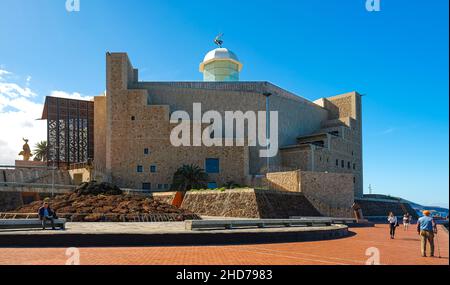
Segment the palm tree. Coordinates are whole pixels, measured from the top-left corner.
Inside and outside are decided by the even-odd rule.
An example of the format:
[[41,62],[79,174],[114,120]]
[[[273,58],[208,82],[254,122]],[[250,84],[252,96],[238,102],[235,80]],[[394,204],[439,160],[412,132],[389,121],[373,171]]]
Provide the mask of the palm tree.
[[177,170],[174,174],[173,179],[173,185],[174,189],[177,189],[182,191],[186,191],[192,189],[205,187],[208,180],[208,175],[203,169],[196,165],[191,164],[189,165],[183,165],[179,168]]
[[40,141],[42,142],[38,142],[35,146],[35,150],[34,148],[33,155],[35,156],[34,160],[39,161],[47,161],[47,156],[48,146],[47,141]]

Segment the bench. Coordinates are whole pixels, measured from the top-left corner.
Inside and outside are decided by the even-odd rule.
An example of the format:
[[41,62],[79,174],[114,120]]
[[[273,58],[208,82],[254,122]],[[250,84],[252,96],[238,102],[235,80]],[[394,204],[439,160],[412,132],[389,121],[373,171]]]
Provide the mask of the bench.
[[357,222],[358,221],[354,218],[343,218],[325,217],[307,217],[295,216],[291,216],[290,219],[297,219],[304,220],[302,219],[308,220],[308,219],[327,220],[332,220],[330,221],[334,224],[352,224]]
[[[38,228],[42,228],[42,224],[41,220],[37,219],[0,219],[0,229],[21,229]],[[56,228],[61,228],[59,229],[65,230],[66,219],[62,218],[59,218],[54,220],[54,224]],[[50,221],[46,221],[46,228],[51,228],[51,223]]]
[[293,226],[301,227],[324,226],[329,226],[332,224],[331,220],[321,219],[257,219],[251,220],[189,220],[185,221],[185,229],[188,230],[213,229],[225,229],[248,228],[259,228],[282,227],[295,227]]

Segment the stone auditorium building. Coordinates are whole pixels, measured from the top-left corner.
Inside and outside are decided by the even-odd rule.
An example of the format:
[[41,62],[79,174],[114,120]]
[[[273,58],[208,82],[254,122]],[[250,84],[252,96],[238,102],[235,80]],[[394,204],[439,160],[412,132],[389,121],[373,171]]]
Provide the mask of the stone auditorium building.
[[[96,179],[104,179],[126,188],[154,190],[170,190],[174,172],[183,164],[195,164],[203,168],[208,173],[210,189],[220,187],[230,181],[251,187],[264,175],[275,189],[294,192],[309,189],[330,188],[347,193],[344,207],[351,207],[354,198],[363,197],[363,187],[361,96],[356,91],[310,101],[268,82],[255,82],[239,81],[239,74],[243,65],[235,54],[226,48],[219,47],[207,53],[200,65],[204,80],[193,82],[139,82],[138,69],[134,68],[126,53],[106,53],[106,93],[100,96],[96,96],[92,102],[47,97],[43,117],[53,124],[48,131],[50,164],[54,159],[58,163],[70,164],[84,162],[87,157],[93,160]],[[192,116],[193,103],[201,103],[203,112],[214,110],[222,114],[228,111],[278,111],[278,154],[268,159],[259,155],[260,146],[173,146],[170,141],[170,132],[176,126],[169,121],[173,111],[184,110]],[[73,144],[75,132],[77,138],[84,138],[83,144]],[[80,117],[84,123],[81,129],[70,122],[79,122]],[[66,124],[63,132],[57,122]],[[61,116],[63,108],[67,108],[67,114]],[[322,190],[322,196],[330,195]],[[78,106],[85,108],[81,113]],[[351,200],[347,199],[351,192]]]

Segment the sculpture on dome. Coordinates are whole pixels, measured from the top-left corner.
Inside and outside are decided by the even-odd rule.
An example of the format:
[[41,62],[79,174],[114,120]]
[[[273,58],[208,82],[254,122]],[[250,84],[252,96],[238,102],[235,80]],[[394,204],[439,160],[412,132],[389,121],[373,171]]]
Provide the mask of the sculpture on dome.
[[221,33],[215,37],[214,42],[215,44],[219,46],[219,48],[222,48],[223,42],[222,38],[223,34],[224,33]]
[[31,157],[32,156],[30,146],[29,148],[28,141],[30,140],[23,138],[23,140],[25,143],[23,146],[23,150],[18,154],[22,156],[23,156],[23,161],[29,161],[29,160]]

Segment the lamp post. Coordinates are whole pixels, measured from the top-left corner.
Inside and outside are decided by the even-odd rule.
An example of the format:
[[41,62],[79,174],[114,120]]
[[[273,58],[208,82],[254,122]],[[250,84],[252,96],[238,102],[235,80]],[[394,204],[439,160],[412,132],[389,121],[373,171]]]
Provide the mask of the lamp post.
[[55,167],[55,162],[57,155],[56,156],[57,150],[58,148],[59,150],[59,146],[54,145],[54,153],[52,161],[52,189],[51,193],[53,199],[54,195],[54,191],[55,181],[55,171],[56,165]]
[[264,92],[263,95],[264,97],[265,95],[266,111],[266,148],[267,152],[266,155],[267,155],[266,159],[267,169],[267,173],[271,172],[270,171],[270,158],[268,155],[270,147],[270,141],[269,137],[270,133],[270,103],[269,99],[272,94],[273,93],[268,92]]

